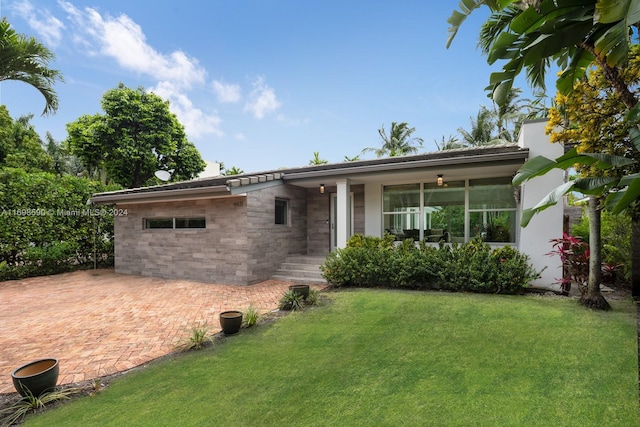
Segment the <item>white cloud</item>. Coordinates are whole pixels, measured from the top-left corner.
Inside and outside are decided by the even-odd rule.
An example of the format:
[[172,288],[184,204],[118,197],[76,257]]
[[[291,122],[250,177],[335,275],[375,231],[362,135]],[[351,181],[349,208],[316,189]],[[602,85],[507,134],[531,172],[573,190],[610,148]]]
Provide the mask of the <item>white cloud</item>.
[[267,114],[273,112],[278,109],[281,105],[277,98],[274,90],[264,82],[264,77],[259,77],[252,83],[253,89],[246,104],[245,103],[244,111],[249,111],[258,119],[262,119]]
[[243,133],[239,132],[234,135],[234,138],[239,141],[244,141],[246,140],[246,136]]
[[232,84],[227,84],[221,81],[214,80],[212,83],[213,88],[219,102],[224,103],[236,103],[240,101],[241,95],[240,86]]
[[59,1],[60,6],[67,12],[69,19],[75,24],[74,31],[83,39],[98,45],[94,52],[91,48],[91,53],[99,52],[103,55],[115,59],[122,68],[145,74],[160,81],[168,80],[188,88],[194,84],[203,83],[206,73],[197,60],[178,50],[167,54],[159,53],[147,43],[146,38],[140,26],[127,16],[123,14],[115,18],[108,15],[103,16],[94,9],[88,7],[81,11],[69,2]]
[[27,0],[20,0],[9,4],[9,8],[22,18],[26,20],[28,24],[43,40],[45,45],[58,46],[62,38],[62,30],[65,28],[63,23],[55,17],[46,9],[35,9],[33,5]]
[[181,88],[168,81],[162,81],[154,88],[149,90],[164,99],[169,99],[170,103],[170,109],[178,118],[180,122],[185,128],[186,133],[191,137],[198,138],[206,134],[214,134],[218,136],[222,136],[224,132],[220,129],[221,119],[216,113],[207,114],[200,109],[194,106],[190,99],[182,92]]

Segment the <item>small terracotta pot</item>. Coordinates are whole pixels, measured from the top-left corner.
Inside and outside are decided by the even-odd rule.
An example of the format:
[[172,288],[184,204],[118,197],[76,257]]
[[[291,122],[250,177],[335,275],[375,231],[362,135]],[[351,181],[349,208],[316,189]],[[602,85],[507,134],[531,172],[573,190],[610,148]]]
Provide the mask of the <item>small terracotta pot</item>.
[[301,294],[303,298],[303,300],[306,300],[309,294],[310,289],[309,285],[291,285],[290,284],[289,289],[294,291],[297,293]]
[[222,330],[225,335],[232,335],[238,333],[241,327],[242,323],[243,316],[242,311],[233,310],[220,313],[219,319]]
[[47,358],[34,361],[16,368],[11,374],[14,386],[19,393],[25,398],[30,392],[35,398],[47,391],[51,391],[56,388],[59,374],[59,363],[58,359],[52,358]]

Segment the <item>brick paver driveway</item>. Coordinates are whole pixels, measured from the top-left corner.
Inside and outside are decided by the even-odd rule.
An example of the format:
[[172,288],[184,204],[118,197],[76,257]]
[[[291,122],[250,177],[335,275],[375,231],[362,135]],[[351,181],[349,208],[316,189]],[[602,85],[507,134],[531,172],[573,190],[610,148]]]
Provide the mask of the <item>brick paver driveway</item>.
[[228,309],[245,309],[251,304],[263,312],[277,308],[277,302],[290,283],[269,281],[250,286],[219,285],[116,274],[111,269],[79,272],[14,281],[0,282],[0,393],[15,392],[10,375],[11,371],[22,364],[44,357],[57,357],[60,362],[59,384],[74,383],[129,369],[171,352],[180,341],[188,338],[191,327],[198,323],[207,322],[212,332],[219,332],[218,313]]

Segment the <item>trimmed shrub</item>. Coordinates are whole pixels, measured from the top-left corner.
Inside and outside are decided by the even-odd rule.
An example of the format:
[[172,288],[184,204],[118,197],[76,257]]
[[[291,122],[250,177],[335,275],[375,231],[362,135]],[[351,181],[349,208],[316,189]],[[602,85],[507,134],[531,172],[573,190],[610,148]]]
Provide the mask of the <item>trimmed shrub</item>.
[[468,243],[447,245],[441,242],[438,248],[422,242],[417,246],[410,239],[397,246],[386,244],[386,239],[356,235],[349,241],[346,248],[332,252],[321,267],[324,279],[337,286],[354,286],[367,287],[378,286],[419,289],[437,289],[455,291],[520,294],[532,279],[539,277],[539,273],[532,268],[526,255],[509,246],[501,247],[494,250],[480,239],[475,239]]
[[118,188],[74,176],[60,176],[44,172],[28,173],[20,169],[0,168],[0,263],[6,266],[0,270],[0,280],[14,279],[57,273],[91,267],[95,261],[99,267],[113,266],[113,211],[106,207],[87,206],[87,201],[94,193],[113,190]]

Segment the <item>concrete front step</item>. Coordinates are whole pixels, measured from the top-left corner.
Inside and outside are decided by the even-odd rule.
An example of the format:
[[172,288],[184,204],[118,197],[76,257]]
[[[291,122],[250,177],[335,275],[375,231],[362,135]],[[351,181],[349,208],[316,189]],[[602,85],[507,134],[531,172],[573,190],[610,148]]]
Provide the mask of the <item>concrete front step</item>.
[[315,283],[327,283],[322,277],[319,267],[325,260],[325,257],[291,256],[290,255],[271,278],[277,280],[296,282]]

